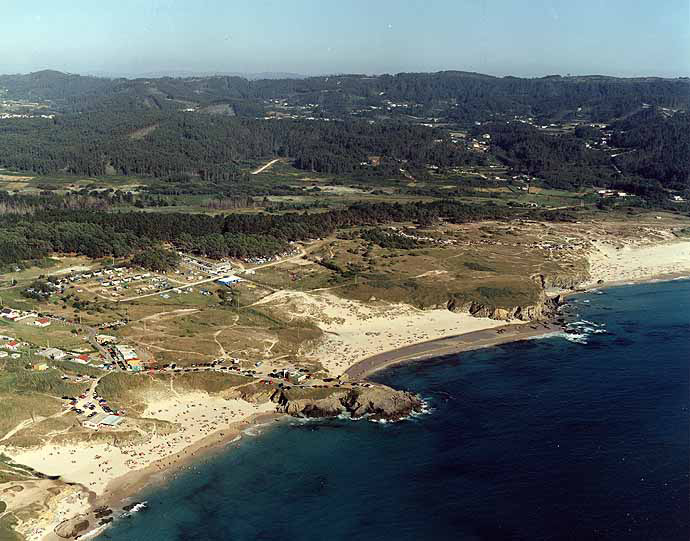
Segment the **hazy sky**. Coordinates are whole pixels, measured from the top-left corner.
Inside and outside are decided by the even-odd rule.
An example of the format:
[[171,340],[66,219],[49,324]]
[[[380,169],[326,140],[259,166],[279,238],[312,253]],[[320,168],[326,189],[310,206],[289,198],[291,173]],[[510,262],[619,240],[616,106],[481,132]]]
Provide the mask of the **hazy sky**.
[[455,69],[502,75],[584,74],[690,76],[690,9],[688,0],[221,0],[116,0],[111,2],[72,0],[0,0],[0,73],[25,72],[48,68],[81,73],[138,74],[153,72],[292,72],[304,74],[369,73]]

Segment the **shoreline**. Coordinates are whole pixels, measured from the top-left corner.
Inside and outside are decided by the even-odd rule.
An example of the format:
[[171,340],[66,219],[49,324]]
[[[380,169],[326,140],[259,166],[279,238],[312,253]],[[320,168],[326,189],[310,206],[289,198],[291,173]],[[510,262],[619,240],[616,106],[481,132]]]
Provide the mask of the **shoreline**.
[[525,322],[520,324],[510,323],[505,325],[422,342],[406,346],[368,357],[351,366],[344,374],[353,379],[365,379],[377,372],[394,365],[406,362],[417,361],[510,343],[533,338],[562,331],[562,326],[549,322]]
[[[46,541],[66,541],[87,538],[95,532],[104,530],[120,517],[125,505],[143,491],[162,485],[202,459],[209,457],[234,443],[239,443],[248,430],[257,427],[269,427],[288,416],[282,413],[259,412],[222,430],[217,431],[174,454],[153,462],[141,469],[132,471],[111,481],[103,494],[97,496],[90,492],[88,509],[81,513],[72,516],[59,524],[42,538]],[[62,528],[66,528],[87,520],[89,524],[87,529],[73,536],[57,533]],[[106,508],[112,512],[105,517],[97,515],[97,510]],[[113,519],[104,524],[99,523],[104,519]]]
[[[534,338],[557,332],[563,331],[563,327],[552,319],[542,322],[507,323],[506,325],[425,341],[381,353],[362,359],[347,369],[344,374],[353,379],[365,379],[377,372],[398,364],[424,360],[431,358],[491,347]],[[558,294],[566,298],[576,295],[613,287],[640,285],[648,283],[666,282],[690,278],[690,271],[663,273],[643,278],[588,283],[581,288],[563,291]]]
[[[50,541],[62,541],[88,537],[109,527],[110,523],[103,525],[99,523],[104,517],[95,511],[105,506],[113,512],[105,518],[117,519],[121,514],[125,505],[143,491],[162,485],[190,466],[240,440],[247,430],[257,426],[272,425],[281,419],[287,419],[287,414],[263,411],[254,413],[250,416],[209,434],[177,452],[153,462],[140,469],[131,471],[110,481],[102,494],[97,494],[82,485],[78,485],[88,497],[88,504],[67,514],[70,518],[61,522],[41,538]],[[366,378],[379,371],[400,363],[421,360],[516,342],[563,331],[563,326],[555,322],[555,317],[543,321],[521,322],[498,322],[494,325],[454,335],[424,340],[374,354],[361,359],[348,367],[342,374],[354,380]],[[665,267],[656,269],[663,271],[642,276],[619,272],[620,279],[612,280],[608,279],[613,269],[605,265],[592,270],[590,280],[579,287],[557,292],[564,297],[619,286],[690,279],[690,270],[665,272]],[[75,525],[86,520],[90,523],[86,529],[74,536],[59,535],[60,528],[70,529]]]

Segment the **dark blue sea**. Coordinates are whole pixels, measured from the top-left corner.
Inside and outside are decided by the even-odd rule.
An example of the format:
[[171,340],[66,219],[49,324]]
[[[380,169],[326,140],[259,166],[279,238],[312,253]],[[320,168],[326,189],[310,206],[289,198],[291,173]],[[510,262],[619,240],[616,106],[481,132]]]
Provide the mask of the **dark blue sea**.
[[147,508],[117,522],[99,540],[133,541],[308,540],[644,540],[690,540],[689,480],[690,460],[690,280],[652,284],[618,287],[575,297],[568,308],[576,334],[537,339],[400,366],[378,373],[376,380],[394,387],[416,391],[428,400],[432,412],[397,424],[342,420],[280,424],[258,437],[250,437],[165,484],[138,497],[147,501]]

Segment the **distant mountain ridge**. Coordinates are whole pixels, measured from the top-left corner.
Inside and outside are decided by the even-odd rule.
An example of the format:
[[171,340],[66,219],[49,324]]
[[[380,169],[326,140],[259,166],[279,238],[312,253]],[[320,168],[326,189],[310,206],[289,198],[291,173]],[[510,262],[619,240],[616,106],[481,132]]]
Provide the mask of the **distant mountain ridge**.
[[622,78],[603,75],[573,76],[552,75],[536,78],[525,78],[510,76],[499,77],[473,72],[450,70],[431,73],[400,73],[393,75],[340,74],[305,77],[297,74],[271,72],[251,74],[232,73],[212,74],[185,72],[169,75],[158,73],[129,77],[110,77],[74,74],[47,69],[31,73],[0,75],[0,86],[12,97],[31,97],[39,99],[56,100],[101,94],[109,95],[144,84],[151,86],[163,85],[173,99],[183,98],[191,92],[201,101],[228,98],[261,99],[313,92],[335,91],[365,97],[373,93],[388,94],[396,98],[419,101],[468,96],[524,95],[530,93],[545,95],[572,94],[571,88],[588,86],[597,94],[611,96],[610,88],[637,87],[636,93],[653,95],[654,85],[676,88],[678,96],[688,91],[690,79],[681,77],[673,79],[653,77]]

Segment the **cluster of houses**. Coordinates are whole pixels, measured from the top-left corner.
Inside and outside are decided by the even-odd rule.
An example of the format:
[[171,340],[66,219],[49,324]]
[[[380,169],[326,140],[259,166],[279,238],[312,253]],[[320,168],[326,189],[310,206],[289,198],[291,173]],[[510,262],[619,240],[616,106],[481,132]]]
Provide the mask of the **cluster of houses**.
[[0,311],[0,317],[13,322],[25,321],[30,319],[32,320],[26,322],[30,324],[39,327],[48,327],[52,322],[50,318],[41,316],[36,311],[25,311],[9,308],[2,308]]
[[[134,348],[130,346],[122,344],[118,344],[118,338],[114,336],[102,334],[95,335],[95,341],[100,345],[107,347],[112,360],[123,369],[137,372],[142,370],[143,366],[142,362]],[[114,364],[109,364],[103,368],[115,368]]]
[[622,198],[627,197],[631,197],[631,194],[628,194],[627,192],[608,189],[602,189],[597,191],[598,195],[603,198],[609,198],[620,197]]
[[0,119],[4,120],[5,119],[26,119],[35,118],[52,119],[56,116],[53,114],[38,114],[14,113],[2,112],[0,115]]
[[212,275],[215,274],[223,274],[233,271],[233,266],[227,262],[211,263],[188,255],[182,252],[178,252],[182,260],[183,265],[190,268],[195,269],[204,273]]
[[9,357],[15,359],[19,358],[21,355],[19,352],[20,347],[24,346],[24,344],[11,337],[7,336],[0,336],[0,358],[5,358]]

